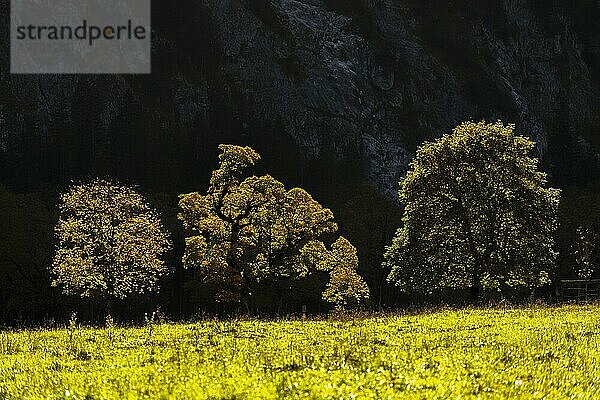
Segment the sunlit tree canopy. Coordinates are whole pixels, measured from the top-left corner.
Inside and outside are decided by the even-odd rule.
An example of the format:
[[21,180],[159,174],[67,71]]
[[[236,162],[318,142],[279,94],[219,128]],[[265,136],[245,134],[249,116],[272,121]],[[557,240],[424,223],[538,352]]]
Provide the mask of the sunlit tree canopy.
[[133,293],[145,293],[156,289],[159,278],[167,272],[167,267],[161,258],[171,247],[171,243],[156,212],[148,205],[137,191],[128,186],[101,180],[95,180],[90,183],[76,185],[61,196],[60,209],[60,218],[56,227],[58,245],[53,264],[54,284],[61,286],[66,294],[76,294],[86,297],[94,296],[124,298]]
[[417,151],[416,157],[401,184],[399,195],[404,211],[403,222],[385,256],[387,266],[391,267],[390,279],[405,291],[418,290],[429,291],[447,287],[456,288],[471,288],[472,299],[477,300],[480,288],[505,289],[509,287],[522,287],[533,288],[547,283],[555,258],[553,234],[557,225],[556,217],[560,191],[548,187],[546,174],[538,170],[538,160],[529,156],[535,144],[530,139],[513,134],[513,125],[466,122],[436,141],[423,144]]
[[322,241],[324,236],[336,232],[337,228],[332,211],[322,206],[301,188],[286,189],[282,183],[270,176],[248,176],[247,171],[261,158],[252,148],[221,144],[218,168],[212,174],[207,194],[191,193],[180,196],[180,216],[185,228],[192,234],[186,240],[186,248],[183,260],[185,267],[197,267],[207,281],[219,286],[219,299],[241,302],[248,296],[252,282],[282,278],[298,279],[320,269],[329,271],[330,263],[321,262],[330,255]]

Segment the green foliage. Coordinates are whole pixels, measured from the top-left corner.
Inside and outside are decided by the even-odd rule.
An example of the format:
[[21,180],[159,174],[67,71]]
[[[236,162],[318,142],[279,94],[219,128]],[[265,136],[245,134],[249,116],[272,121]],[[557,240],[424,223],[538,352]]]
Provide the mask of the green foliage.
[[556,217],[560,191],[546,187],[546,175],[538,170],[538,160],[528,156],[535,143],[524,137],[514,135],[512,125],[465,122],[452,132],[433,142],[424,143],[417,151],[416,157],[401,185],[399,196],[405,208],[403,222],[385,256],[385,264],[392,269],[389,278],[404,290],[432,290],[447,287],[472,289],[472,299],[476,300],[480,287],[503,290],[509,287],[522,287],[533,288],[546,283],[555,259],[553,235],[557,224]]
[[347,239],[341,237],[332,245],[332,249],[325,262],[330,265],[326,269],[330,270],[330,280],[323,294],[323,299],[335,305],[337,309],[343,309],[351,305],[355,305],[369,298],[369,288],[357,272],[359,262],[356,249]]
[[0,332],[0,398],[13,399],[216,399],[594,399],[600,398],[600,348],[598,344],[598,306],[579,307],[443,311],[418,315],[383,316],[349,321],[308,320],[300,321],[205,321],[193,324],[151,324],[138,328],[108,327],[100,329],[71,327],[66,329]]
[[597,275],[598,265],[600,261],[600,248],[598,244],[600,240],[600,183],[596,182],[583,188],[572,188],[564,193],[559,210],[560,225],[558,235],[558,242],[561,247],[562,276],[575,275],[580,278],[586,279]]
[[400,225],[402,216],[398,204],[382,193],[371,183],[363,182],[352,186],[353,194],[336,215],[340,224],[343,228],[343,234],[355,245],[360,256],[360,272],[367,282],[371,290],[370,297],[382,306],[381,302],[390,287],[385,283],[390,270],[381,267],[386,246],[390,243],[398,226]]
[[320,239],[325,235],[333,233],[338,229],[331,210],[323,207],[301,188],[285,189],[284,185],[269,175],[244,177],[248,168],[252,167],[261,157],[251,148],[231,145],[220,145],[219,168],[213,172],[207,194],[203,195],[196,192],[180,196],[180,216],[185,228],[194,234],[186,239],[186,248],[183,260],[185,266],[198,268],[207,281],[221,288],[217,299],[238,302],[246,300],[250,293],[250,287],[253,282],[283,278],[299,279],[319,269],[327,271],[331,264],[322,261],[328,257],[328,251]]
[[152,291],[156,289],[158,279],[167,272],[167,268],[161,258],[171,247],[171,243],[156,213],[132,187],[100,180],[95,180],[90,183],[73,186],[70,190],[61,196],[60,211],[60,218],[56,227],[56,234],[59,241],[53,264],[52,271],[55,276],[54,284],[62,286],[66,294],[78,294],[84,297],[94,296],[124,298],[131,294]]
[[580,226],[576,229],[577,237],[574,253],[577,264],[577,273],[579,278],[584,279],[590,279],[594,273],[596,261],[596,248],[598,240],[597,234],[590,228],[584,228]]

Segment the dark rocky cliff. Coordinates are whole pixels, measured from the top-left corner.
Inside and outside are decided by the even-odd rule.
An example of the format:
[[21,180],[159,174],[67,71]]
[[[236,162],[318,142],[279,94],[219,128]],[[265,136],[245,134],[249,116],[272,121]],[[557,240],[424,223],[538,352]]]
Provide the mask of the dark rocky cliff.
[[[511,1],[336,0],[182,0],[176,3],[153,3],[153,75],[147,76],[8,76],[8,51],[2,51],[0,85],[0,178],[10,185],[30,188],[47,182],[59,186],[79,177],[109,174],[173,191],[199,184],[199,177],[214,165],[215,144],[225,141],[255,145],[266,155],[281,152],[282,143],[290,143],[290,153],[303,160],[332,159],[334,164],[350,159],[370,181],[392,196],[417,144],[440,135],[466,119],[500,119],[517,124],[517,130],[536,139],[538,153],[556,185],[582,184],[599,178],[600,74],[600,1]],[[1,29],[7,38],[8,7],[4,4]]]
[[[91,75],[38,76],[9,74],[9,1],[0,0],[0,214],[5,219],[0,222],[0,253],[15,254],[30,275],[18,274],[13,263],[0,260],[0,321],[24,314],[40,320],[48,315],[69,315],[74,306],[49,285],[48,269],[53,250],[52,226],[56,220],[57,194],[73,180],[107,176],[138,185],[159,210],[176,246],[167,261],[174,271],[162,284],[161,296],[153,303],[180,317],[202,310],[217,310],[210,292],[193,270],[182,270],[183,232],[177,217],[177,194],[204,188],[216,163],[217,144],[227,142],[253,146],[264,156],[257,173],[268,171],[288,185],[301,185],[334,212],[341,231],[358,249],[361,275],[368,281],[374,303],[393,307],[413,301],[384,282],[388,271],[381,268],[382,256],[401,220],[395,194],[398,182],[419,144],[447,132],[463,120],[498,119],[516,124],[518,133],[529,135],[537,141],[537,152],[554,185],[565,188],[561,206],[561,227],[556,240],[561,256],[556,277],[574,277],[573,250],[581,225],[597,231],[599,217],[595,208],[600,180],[600,2],[588,0],[433,1],[413,0],[205,0],[153,1],[153,73],[147,76]],[[324,282],[317,276],[288,290],[286,310],[297,311],[307,303],[310,310],[323,311],[319,298]],[[259,301],[265,311],[283,303],[281,287],[268,287]]]

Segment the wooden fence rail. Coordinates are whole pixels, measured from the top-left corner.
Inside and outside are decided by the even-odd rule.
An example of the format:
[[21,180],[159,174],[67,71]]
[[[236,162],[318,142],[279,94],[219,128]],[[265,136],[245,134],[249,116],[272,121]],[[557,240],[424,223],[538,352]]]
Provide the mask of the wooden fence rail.
[[560,287],[559,291],[561,302],[570,302],[581,303],[594,302],[600,300],[600,279],[594,279],[590,280],[560,280]]

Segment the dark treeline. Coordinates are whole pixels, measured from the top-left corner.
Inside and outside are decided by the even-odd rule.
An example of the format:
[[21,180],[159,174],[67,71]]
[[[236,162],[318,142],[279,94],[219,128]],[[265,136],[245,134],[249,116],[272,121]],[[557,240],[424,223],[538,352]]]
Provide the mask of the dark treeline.
[[[98,299],[63,295],[59,287],[51,287],[50,269],[57,242],[54,231],[58,216],[58,187],[46,187],[34,192],[20,193],[6,186],[0,186],[0,317],[6,323],[41,323],[53,320],[64,321],[75,311],[86,320],[99,320],[106,314],[105,303]],[[371,298],[366,308],[374,310],[441,304],[467,304],[469,296],[468,290],[443,290],[432,293],[403,293],[386,280],[390,271],[382,267],[383,255],[401,221],[401,208],[357,173],[352,162],[347,165],[331,161],[327,166],[315,166],[315,171],[332,171],[329,177],[317,174],[304,186],[313,188],[313,195],[334,211],[341,233],[357,247],[360,261],[359,270],[370,288]],[[197,270],[183,268],[182,257],[185,246],[185,233],[178,218],[178,193],[148,191],[141,185],[143,193],[150,204],[157,209],[173,243],[173,248],[164,259],[171,272],[159,281],[160,292],[148,295],[134,295],[124,300],[114,300],[111,311],[118,320],[139,321],[157,310],[170,319],[185,319],[203,315],[232,315],[236,310],[232,304],[215,302],[217,287],[204,283]],[[597,241],[600,223],[600,191],[597,183],[579,187],[571,187],[564,190],[559,211],[559,228],[556,235],[556,248],[559,252],[558,267],[551,277],[553,283],[537,290],[537,297],[549,301],[556,301],[555,290],[558,279],[582,277],[578,256],[583,239],[593,242],[592,251],[589,256],[592,267],[598,263]],[[273,315],[300,314],[305,306],[308,313],[324,313],[332,308],[322,300],[320,295],[327,281],[327,274],[319,273],[300,281],[282,279],[253,286],[252,314]],[[272,169],[281,171],[281,165],[290,166],[294,163],[269,163],[269,153],[264,159]],[[288,174],[293,182],[302,183],[301,173],[294,179],[293,174]],[[498,294],[488,293],[487,299],[499,299]],[[590,277],[597,277],[599,271],[593,270]],[[198,184],[198,190],[205,190],[205,184]],[[215,154],[211,164],[217,163]]]
[[[65,320],[76,309],[83,318],[97,318],[104,314],[102,301],[63,295],[59,287],[51,287],[50,269],[57,242],[54,231],[58,216],[59,191],[57,187],[32,192],[18,193],[4,186],[0,186],[0,302],[1,318],[6,322],[43,321],[49,319]],[[385,246],[389,244],[400,222],[401,211],[397,203],[387,197],[368,181],[359,179],[347,168],[348,173],[339,173],[340,182],[335,182],[334,178],[323,179],[322,189],[318,191],[318,178],[303,186],[312,188],[314,197],[333,210],[340,228],[339,233],[345,236],[357,247],[360,260],[359,271],[368,283],[371,293],[370,307],[376,308],[410,304],[411,299],[401,294],[386,282],[388,272],[381,268]],[[171,318],[187,318],[202,313],[226,315],[234,311],[234,306],[215,302],[216,288],[206,284],[194,269],[184,269],[182,263],[185,233],[181,223],[177,218],[179,193],[152,192],[140,185],[140,189],[150,204],[157,209],[166,228],[171,234],[174,249],[168,253],[165,261],[172,272],[161,280],[159,293],[146,296],[132,296],[126,300],[116,301],[113,307],[115,317],[127,320],[143,318],[144,313],[151,313],[158,308]],[[254,312],[273,315],[300,314],[305,305],[308,313],[325,313],[331,308],[321,300],[321,293],[327,281],[327,274],[323,273],[302,281],[282,280],[276,283],[266,283],[255,288]],[[205,190],[206,183],[199,180],[197,190]],[[314,168],[331,171],[336,166]],[[299,176],[295,182],[299,183],[303,180]],[[267,163],[270,155],[264,154]],[[211,161],[216,163],[216,153]]]
[[[90,320],[103,313],[101,302],[66,296],[51,285],[50,268],[57,241],[54,234],[60,196],[71,184],[101,177],[137,186],[150,204],[158,210],[174,244],[165,261],[173,272],[160,281],[160,293],[116,302],[113,307],[116,319],[135,320],[159,308],[171,318],[187,318],[200,313],[229,314],[233,308],[214,302],[215,288],[203,283],[195,270],[182,268],[185,232],[177,218],[179,194],[206,190],[222,142],[250,146],[264,156],[255,173],[272,175],[289,187],[302,187],[335,214],[340,233],[358,248],[359,270],[371,290],[371,309],[467,301],[468,292],[405,295],[385,280],[389,272],[381,268],[384,253],[401,223],[402,211],[395,193],[417,146],[448,131],[465,119],[516,121],[517,132],[538,141],[537,154],[552,186],[562,189],[556,245],[558,266],[550,284],[539,291],[538,296],[552,302],[558,279],[581,276],[578,266],[588,243],[597,243],[600,233],[600,175],[598,121],[599,50],[597,22],[600,8],[595,1],[499,2],[493,6],[465,0],[442,6],[438,1],[406,1],[402,7],[386,7],[383,2],[317,1],[291,6],[279,1],[200,2],[184,0],[175,7],[166,1],[153,4],[152,75],[143,76],[21,76],[9,74],[9,1],[0,2],[0,154],[0,319],[7,323],[38,323],[51,319],[66,320],[73,310]],[[330,310],[320,296],[328,277],[318,274],[305,281],[268,284],[256,290],[255,313],[280,314],[308,312],[319,313]],[[330,52],[316,51],[332,41],[341,44]],[[598,263],[598,247],[587,256],[593,266]]]

